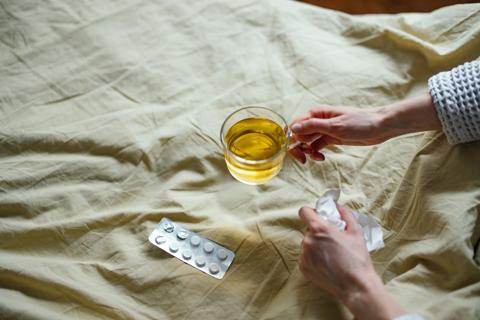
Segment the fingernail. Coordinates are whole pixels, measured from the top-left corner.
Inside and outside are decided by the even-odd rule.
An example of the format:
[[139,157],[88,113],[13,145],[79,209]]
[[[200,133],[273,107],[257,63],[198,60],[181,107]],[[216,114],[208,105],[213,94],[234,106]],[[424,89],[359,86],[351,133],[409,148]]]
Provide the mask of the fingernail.
[[296,123],[292,125],[291,128],[293,131],[296,131],[300,129],[301,127],[301,125],[297,123]]

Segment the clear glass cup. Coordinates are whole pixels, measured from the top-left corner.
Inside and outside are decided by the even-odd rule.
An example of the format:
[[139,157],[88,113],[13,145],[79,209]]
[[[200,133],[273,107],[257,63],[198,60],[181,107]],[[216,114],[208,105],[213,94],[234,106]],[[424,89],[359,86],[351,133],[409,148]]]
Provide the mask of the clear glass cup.
[[223,148],[225,160],[229,171],[233,177],[243,183],[253,185],[263,184],[269,181],[279,173],[282,167],[288,148],[289,141],[292,135],[287,123],[283,117],[269,108],[257,106],[249,106],[240,109],[230,114],[223,123],[220,134],[221,141]]

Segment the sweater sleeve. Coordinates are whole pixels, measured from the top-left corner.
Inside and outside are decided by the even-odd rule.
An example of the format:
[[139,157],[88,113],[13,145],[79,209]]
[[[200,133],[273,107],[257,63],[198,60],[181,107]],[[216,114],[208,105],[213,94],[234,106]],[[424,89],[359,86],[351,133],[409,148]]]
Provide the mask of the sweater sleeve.
[[476,61],[468,62],[455,68],[450,71],[439,73],[430,78],[428,82],[429,88],[437,113],[442,125],[443,130],[447,137],[449,143],[454,144],[480,140],[480,61]]

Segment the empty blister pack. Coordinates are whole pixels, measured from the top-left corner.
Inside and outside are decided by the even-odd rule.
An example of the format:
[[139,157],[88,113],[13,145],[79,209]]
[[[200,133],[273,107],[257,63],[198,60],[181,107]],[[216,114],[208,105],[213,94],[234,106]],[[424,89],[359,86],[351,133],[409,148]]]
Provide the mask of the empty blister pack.
[[222,279],[234,259],[234,253],[226,248],[214,242],[191,231],[186,229],[166,218],[163,218],[150,235],[149,240],[152,244],[199,270],[218,279]]

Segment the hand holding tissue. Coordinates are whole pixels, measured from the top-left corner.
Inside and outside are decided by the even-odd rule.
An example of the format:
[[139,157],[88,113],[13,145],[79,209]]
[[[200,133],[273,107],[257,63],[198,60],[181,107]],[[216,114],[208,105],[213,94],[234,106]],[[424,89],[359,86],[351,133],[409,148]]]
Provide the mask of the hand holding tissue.
[[[345,221],[341,219],[341,217],[336,205],[340,195],[340,190],[329,190],[322,195],[318,200],[315,207],[318,216],[326,220],[335,226],[339,231],[344,231],[346,227]],[[384,247],[383,236],[383,232],[381,227],[374,217],[354,211],[354,215],[362,230],[363,235],[368,251],[370,252]]]

